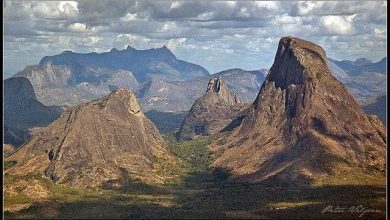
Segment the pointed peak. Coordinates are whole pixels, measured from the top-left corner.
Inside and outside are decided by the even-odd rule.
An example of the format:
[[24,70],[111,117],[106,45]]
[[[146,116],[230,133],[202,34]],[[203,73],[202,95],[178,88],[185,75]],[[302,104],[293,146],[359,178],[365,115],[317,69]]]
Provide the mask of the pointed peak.
[[165,51],[166,51],[173,54],[169,48],[168,48],[166,44],[164,45],[160,48],[158,49]]
[[176,57],[172,51],[165,45],[161,46],[163,47],[153,49],[154,52],[164,56],[165,57],[176,58]]
[[216,93],[220,92],[221,88],[222,88],[226,85],[225,84],[224,82],[220,76],[216,76],[209,80],[209,81],[207,89],[206,93],[207,92],[216,92]]
[[127,50],[135,50],[135,48],[130,46],[129,44],[126,49]]

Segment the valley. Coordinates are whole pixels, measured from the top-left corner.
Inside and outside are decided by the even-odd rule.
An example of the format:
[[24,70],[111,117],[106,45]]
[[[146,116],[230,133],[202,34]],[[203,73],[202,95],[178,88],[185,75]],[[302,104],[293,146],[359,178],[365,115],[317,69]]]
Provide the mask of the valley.
[[[190,141],[176,142],[173,132],[162,136],[168,144],[169,151],[179,161],[177,165],[167,164],[160,172],[177,174],[163,184],[146,184],[129,180],[126,184],[116,189],[91,189],[87,190],[60,184],[54,184],[48,180],[39,176],[14,177],[6,176],[5,188],[18,182],[25,181],[29,183],[15,188],[6,192],[4,200],[6,209],[5,215],[6,219],[17,218],[48,218],[52,219],[87,218],[173,218],[178,219],[187,218],[210,218],[214,219],[229,218],[333,218],[339,219],[356,218],[362,213],[321,213],[329,205],[347,207],[360,205],[382,211],[378,213],[364,213],[362,219],[379,219],[384,217],[386,190],[384,184],[384,176],[371,174],[371,178],[352,172],[347,175],[342,175],[323,180],[311,186],[287,187],[278,187],[246,183],[233,183],[226,180],[224,176],[212,171],[209,166],[213,159],[213,155],[207,150],[207,145],[218,137],[200,137]],[[27,185],[34,188],[35,192],[29,194]],[[38,190],[42,190],[41,198],[37,198]],[[25,192],[19,194],[14,192]]]

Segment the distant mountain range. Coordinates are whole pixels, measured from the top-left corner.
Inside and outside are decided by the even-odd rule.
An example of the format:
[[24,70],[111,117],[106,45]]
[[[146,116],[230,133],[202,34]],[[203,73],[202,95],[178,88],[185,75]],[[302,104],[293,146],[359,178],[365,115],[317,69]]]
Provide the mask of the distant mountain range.
[[386,72],[386,63],[387,57],[383,57],[380,61],[374,63],[374,62],[365,58],[359,58],[354,61],[346,60],[338,61],[333,59],[329,59],[330,61],[334,63],[345,71],[352,76],[353,76],[369,72],[387,73]]
[[40,61],[39,65],[28,66],[24,70],[17,73],[14,77],[25,77],[31,82],[37,94],[38,100],[47,105],[65,105],[72,106],[98,98],[109,93],[113,90],[119,87],[130,89],[136,93],[144,91],[149,85],[151,80],[178,81],[188,80],[197,77],[206,76],[210,75],[208,71],[202,67],[198,65],[179,60],[175,56],[166,46],[161,48],[144,50],[139,50],[129,47],[125,50],[120,50],[113,49],[109,52],[101,53],[92,53],[84,54],[65,51],[58,55],[45,57]]
[[[109,52],[84,54],[65,51],[58,55],[44,57],[38,65],[28,66],[13,77],[25,77],[30,81],[36,92],[38,100],[47,105],[61,105],[72,106],[98,98],[109,93],[117,88],[126,88],[134,91],[144,111],[155,110],[166,112],[173,112],[188,111],[193,103],[205,90],[205,86],[211,76],[207,70],[198,65],[179,60],[175,56],[166,46],[157,49],[139,50],[129,47],[125,50],[120,50],[113,49]],[[266,75],[267,70],[248,71],[240,69],[232,69],[216,73],[215,76],[224,76],[229,87],[245,101],[249,102],[253,101]]]
[[375,63],[370,60],[364,58],[360,58],[354,61],[347,60],[339,61],[332,59],[328,59],[330,65],[330,69],[337,79],[344,83],[352,94],[362,103],[366,99],[383,95],[386,93],[386,63],[387,57],[386,57]]

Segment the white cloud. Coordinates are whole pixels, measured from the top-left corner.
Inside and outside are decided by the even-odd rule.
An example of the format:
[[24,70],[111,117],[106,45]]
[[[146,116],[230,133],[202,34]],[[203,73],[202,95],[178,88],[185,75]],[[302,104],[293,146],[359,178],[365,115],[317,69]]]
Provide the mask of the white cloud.
[[85,31],[87,27],[86,24],[80,23],[74,23],[68,26],[69,30],[75,31],[77,32],[81,32]]
[[383,28],[375,28],[374,31],[375,35],[383,35],[387,33],[387,29]]
[[80,12],[79,11],[78,6],[78,2],[72,1],[60,1],[58,7],[58,8],[60,11],[70,15],[71,14]]
[[278,9],[278,2],[272,1],[256,1],[255,3],[258,7],[263,8],[275,10]]
[[278,15],[270,22],[275,25],[290,24],[294,24],[301,23],[301,21],[300,17],[295,17],[291,16],[286,13],[282,15]]
[[78,8],[78,3],[73,1],[38,1],[36,2],[32,2],[31,5],[31,9],[34,15],[39,18],[58,19],[74,18],[77,17],[79,11]]
[[175,1],[171,3],[170,8],[171,9],[179,8],[182,4],[183,3],[179,1]]
[[352,34],[354,30],[353,25],[353,19],[356,15],[346,16],[336,16],[330,15],[332,16],[325,16],[321,17],[320,21],[320,25],[323,31],[330,34],[343,35],[345,35]]
[[169,22],[164,23],[160,30],[161,32],[165,32],[172,31],[177,27],[175,22],[171,21],[167,21]]
[[176,39],[172,39],[168,40],[167,44],[166,44],[168,48],[172,50],[176,50],[176,48],[183,45],[187,39],[185,38],[180,38]]
[[133,13],[127,13],[126,16],[121,18],[120,20],[125,22],[129,22],[137,20],[137,14]]
[[124,42],[128,42],[132,44],[147,43],[151,41],[151,39],[142,36],[131,34],[120,34],[116,37]]

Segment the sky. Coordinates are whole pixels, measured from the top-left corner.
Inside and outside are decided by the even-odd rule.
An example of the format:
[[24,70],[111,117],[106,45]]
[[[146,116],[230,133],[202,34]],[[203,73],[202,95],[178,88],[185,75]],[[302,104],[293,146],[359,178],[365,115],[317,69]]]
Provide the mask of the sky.
[[324,48],[328,57],[340,60],[364,57],[377,62],[386,55],[387,35],[386,13],[387,5],[386,1],[272,1],[117,1],[28,1],[3,1],[3,39],[4,79],[31,65],[38,64],[41,58],[45,56],[58,54],[65,50],[71,50],[77,52],[105,52],[113,48],[124,49],[129,45],[137,49],[159,48],[165,45],[180,59],[202,65],[211,73],[233,68],[239,68],[250,70],[271,68],[279,39],[284,36],[292,36],[312,41]]

